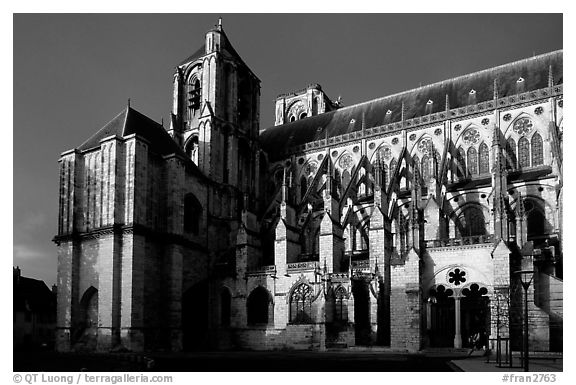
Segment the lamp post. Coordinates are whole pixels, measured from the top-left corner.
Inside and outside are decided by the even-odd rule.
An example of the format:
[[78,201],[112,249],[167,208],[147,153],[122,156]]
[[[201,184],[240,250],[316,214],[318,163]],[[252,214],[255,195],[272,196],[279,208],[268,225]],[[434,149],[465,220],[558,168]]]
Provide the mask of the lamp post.
[[524,292],[524,340],[523,344],[524,352],[524,371],[527,372],[529,371],[528,335],[528,289],[533,279],[534,271],[530,270],[520,270],[513,273],[519,275]]

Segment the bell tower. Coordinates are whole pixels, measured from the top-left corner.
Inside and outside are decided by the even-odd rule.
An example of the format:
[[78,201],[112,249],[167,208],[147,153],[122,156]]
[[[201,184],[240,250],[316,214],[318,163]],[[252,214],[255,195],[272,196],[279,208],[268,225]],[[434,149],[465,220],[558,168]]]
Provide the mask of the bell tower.
[[251,194],[257,184],[258,173],[256,169],[258,148],[260,81],[244,62],[232,46],[224,31],[221,17],[217,25],[206,33],[203,46],[177,66],[174,76],[174,87],[171,125],[168,130],[171,135],[204,174],[216,182],[236,187],[240,192]]

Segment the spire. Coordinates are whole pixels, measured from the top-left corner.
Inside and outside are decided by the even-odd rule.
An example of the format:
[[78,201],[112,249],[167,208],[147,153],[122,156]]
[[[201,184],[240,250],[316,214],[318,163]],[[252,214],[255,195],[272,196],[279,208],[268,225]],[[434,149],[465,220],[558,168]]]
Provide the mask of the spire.
[[447,93],[445,96],[445,110],[447,113],[450,109],[449,95]]
[[222,22],[222,17],[220,17],[219,16],[218,21],[217,29],[221,31],[223,29]]
[[498,83],[497,78],[495,78],[493,84],[493,99],[496,100],[498,99]]
[[374,174],[375,180],[375,184],[379,189],[381,185],[381,166],[380,151],[377,151],[376,154],[376,161],[374,166],[375,170],[375,176]]
[[552,65],[549,65],[548,82],[548,87],[552,88],[554,84],[553,72]]
[[404,101],[402,101],[401,108],[401,121],[404,122]]
[[518,191],[517,206],[516,204],[518,217],[522,221],[525,214],[525,211],[521,192]]
[[131,100],[132,99],[128,98],[127,103],[127,107],[130,108],[131,108]]
[[284,168],[283,173],[282,192],[282,202],[286,202],[287,197],[287,193],[286,176],[286,168]]
[[332,180],[332,168],[331,170],[332,162],[329,155],[330,154],[328,154],[326,179],[326,193],[328,197],[331,197],[332,193],[331,178]]

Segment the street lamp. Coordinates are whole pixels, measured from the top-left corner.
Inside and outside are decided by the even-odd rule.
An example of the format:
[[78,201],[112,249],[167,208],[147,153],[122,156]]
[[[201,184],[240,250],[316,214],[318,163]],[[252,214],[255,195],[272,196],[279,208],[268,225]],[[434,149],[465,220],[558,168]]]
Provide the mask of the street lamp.
[[530,270],[521,270],[513,273],[519,275],[522,286],[524,290],[524,341],[523,345],[524,349],[524,371],[527,372],[529,371],[528,334],[528,289],[533,279],[534,271]]

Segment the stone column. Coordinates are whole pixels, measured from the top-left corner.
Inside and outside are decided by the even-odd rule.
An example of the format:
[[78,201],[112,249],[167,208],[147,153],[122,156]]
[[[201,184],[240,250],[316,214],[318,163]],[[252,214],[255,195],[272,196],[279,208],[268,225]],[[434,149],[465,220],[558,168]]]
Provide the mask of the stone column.
[[461,331],[461,319],[460,300],[460,296],[455,294],[454,298],[455,302],[455,329],[454,348],[461,348],[462,346]]

